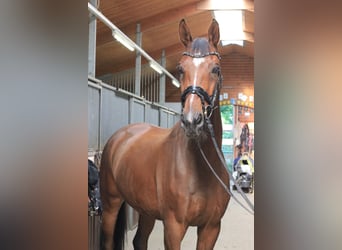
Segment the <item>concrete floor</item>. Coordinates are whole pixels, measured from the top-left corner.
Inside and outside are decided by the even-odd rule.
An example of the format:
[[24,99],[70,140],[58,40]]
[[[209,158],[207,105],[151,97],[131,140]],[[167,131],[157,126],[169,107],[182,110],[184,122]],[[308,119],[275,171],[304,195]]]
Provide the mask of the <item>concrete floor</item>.
[[[215,246],[215,250],[231,249],[242,250],[254,250],[254,216],[245,211],[232,197],[222,221],[221,231]],[[155,250],[164,250],[163,239],[163,226],[161,221],[156,221],[154,228],[150,236],[148,249]],[[195,249],[197,236],[195,227],[190,227],[187,232],[182,242],[182,249],[187,250]],[[126,246],[128,250],[133,250],[132,241],[136,230],[128,231],[127,238],[127,242]],[[254,193],[252,194],[246,194],[249,199],[254,203]],[[241,195],[236,192],[238,191],[233,191],[238,199],[243,201]]]

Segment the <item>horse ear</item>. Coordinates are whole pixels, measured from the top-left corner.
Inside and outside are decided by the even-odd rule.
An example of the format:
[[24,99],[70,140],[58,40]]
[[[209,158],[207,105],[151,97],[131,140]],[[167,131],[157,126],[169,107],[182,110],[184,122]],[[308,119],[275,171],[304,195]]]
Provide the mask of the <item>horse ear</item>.
[[214,19],[213,19],[211,24],[208,30],[208,39],[209,43],[211,43],[217,50],[217,46],[220,40],[220,35],[219,26],[218,22]]
[[190,30],[187,25],[184,19],[182,19],[179,24],[179,37],[181,41],[184,45],[186,48],[191,41],[192,43],[192,37],[190,31]]

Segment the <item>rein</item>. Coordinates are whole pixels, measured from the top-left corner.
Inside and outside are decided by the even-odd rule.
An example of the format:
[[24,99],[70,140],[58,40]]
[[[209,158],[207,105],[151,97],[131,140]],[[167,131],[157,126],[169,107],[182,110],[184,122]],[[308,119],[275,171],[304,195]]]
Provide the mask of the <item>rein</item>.
[[247,203],[251,209],[253,211],[251,211],[242,204],[229,189],[220,178],[215,171],[209,162],[202,149],[199,143],[198,141],[197,144],[203,157],[211,171],[220,183],[227,193],[231,195],[235,200],[238,204],[239,204],[248,212],[253,215],[254,213],[254,206],[252,203],[245,194],[230,172],[229,172],[224,159],[218,146],[215,136],[212,123],[211,123],[210,119],[205,119],[207,123],[210,132],[211,138],[218,156],[220,156],[219,157],[224,167],[225,165],[225,169],[228,173],[231,180],[232,179],[238,191],[243,198]]
[[[215,136],[213,126],[210,120],[212,114],[214,109],[218,108],[218,106],[215,107],[214,104],[217,97],[218,87],[222,81],[222,77],[221,74],[215,87],[214,93],[211,97],[203,88],[196,86],[190,86],[184,90],[181,96],[182,112],[184,107],[185,101],[188,94],[195,94],[199,96],[201,100],[203,113],[204,113],[206,123],[208,127],[211,137],[213,143],[216,151],[226,171],[228,172],[230,179],[232,179],[238,191],[243,198],[247,203],[251,209],[251,210],[244,206],[230,190],[224,183],[221,179],[217,174],[205,155],[198,141],[197,144],[203,158],[207,164],[213,174],[222,186],[227,193],[241,206],[248,212],[253,215],[254,213],[254,206],[242,190],[239,185],[228,170],[226,163],[218,146]],[[188,56],[195,58],[200,58],[212,55],[217,56],[221,61],[221,55],[217,52],[209,52],[205,54],[194,55],[189,52],[184,52],[183,55]],[[205,102],[209,103],[205,106]]]

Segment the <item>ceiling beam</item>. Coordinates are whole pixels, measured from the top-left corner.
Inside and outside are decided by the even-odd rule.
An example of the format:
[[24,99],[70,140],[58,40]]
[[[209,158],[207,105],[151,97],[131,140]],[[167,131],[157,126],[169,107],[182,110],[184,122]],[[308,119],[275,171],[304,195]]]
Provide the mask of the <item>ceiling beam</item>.
[[198,9],[207,10],[247,10],[253,12],[254,12],[254,1],[249,0],[233,1],[212,0],[205,0],[198,3],[197,6]]
[[245,32],[244,30],[243,34],[244,38],[243,40],[244,40],[254,43],[254,34],[249,32]]
[[[116,59],[114,63],[106,62],[97,62],[98,69],[97,74],[102,75],[108,73],[119,72],[125,69],[130,68],[134,68],[135,64],[134,58],[135,56],[133,52],[132,54],[130,54],[122,60]],[[171,56],[179,55],[179,59],[184,50],[184,46],[179,42],[179,43],[174,44],[165,48],[165,54],[166,58],[170,57]],[[158,61],[161,57],[162,50],[158,48],[158,50],[151,51],[147,51],[147,52],[154,60]],[[166,69],[171,69],[170,73],[171,72],[174,71],[175,66],[173,65],[167,65]],[[146,59],[142,58],[142,64],[146,63]],[[100,67],[103,70],[99,71]],[[109,71],[111,72],[106,72]]]
[[[143,19],[139,21],[141,29],[141,32],[145,32],[170,23],[176,22],[178,23],[181,19],[206,11],[206,10],[197,8],[197,4],[193,3],[165,11],[153,16]],[[107,43],[112,41],[113,39],[111,31],[108,29],[101,31],[101,35],[97,35],[97,47]],[[136,34],[136,27],[137,23],[132,23],[123,27],[119,27],[122,32],[131,37]]]
[[[111,73],[119,72],[126,69],[130,68],[134,68],[135,64],[134,57],[135,59],[135,53],[129,53],[127,52],[124,57],[120,54],[115,60],[105,61],[97,61],[97,74],[100,75]],[[246,55],[254,58],[254,36],[252,33],[244,32],[245,36],[245,46],[243,47],[237,45],[221,46],[219,47],[219,51],[223,57],[223,55],[235,51]],[[165,47],[165,54],[167,62],[173,61],[170,63],[172,64],[180,58],[182,53],[184,50],[184,46],[179,42],[177,42]],[[157,61],[161,58],[162,48],[151,50],[145,50],[153,59]],[[166,66],[167,70],[172,73],[175,69],[175,64],[171,66],[169,62]],[[208,34],[204,33],[197,36],[200,37],[204,37]],[[143,57],[142,59],[142,64],[147,63]],[[120,52],[116,52],[117,56]],[[124,49],[123,47],[119,49]]]

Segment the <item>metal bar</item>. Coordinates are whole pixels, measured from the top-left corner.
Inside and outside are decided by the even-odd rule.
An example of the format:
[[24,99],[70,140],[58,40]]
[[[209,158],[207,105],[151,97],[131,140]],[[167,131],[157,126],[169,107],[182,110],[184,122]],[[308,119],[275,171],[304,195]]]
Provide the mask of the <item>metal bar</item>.
[[88,85],[94,88],[98,89],[102,89],[101,85],[94,83],[88,81]]
[[[159,103],[164,104],[165,104],[165,88],[166,80],[165,75],[161,75],[160,78],[160,82],[159,87],[160,85],[159,94]],[[166,67],[166,62],[165,51],[163,48],[162,52],[161,61],[161,65],[164,67]]]
[[[138,51],[136,51],[136,55],[135,70],[135,82],[134,87],[135,85],[135,90],[134,92],[135,94],[140,96],[141,94],[141,85],[140,87],[141,81],[141,53]],[[140,47],[142,44],[142,36],[140,26],[140,24],[137,24],[136,33],[136,42]]]
[[113,31],[114,31],[119,34],[133,46],[136,50],[140,52],[142,56],[143,56],[149,61],[159,66],[163,73],[164,73],[173,80],[173,84],[177,87],[181,87],[177,79],[169,72],[158,63],[150,56],[139,46],[128,37],[116,26],[100,12],[93,6],[88,2],[88,10],[92,13]]
[[154,72],[150,74],[149,73],[148,84],[147,83],[148,91],[148,97],[147,99],[151,101],[152,99],[152,94],[153,76]]
[[160,80],[159,78],[156,86],[156,102],[159,102],[160,100],[160,94],[159,96],[160,90],[160,86],[161,88],[160,84]]
[[129,98],[129,105],[128,116],[129,116],[128,118],[129,124],[132,124],[133,120],[134,110],[134,98]]
[[150,100],[153,101],[154,101],[154,86],[156,83],[156,81],[155,81],[153,76],[152,75],[150,86],[151,97]]
[[99,106],[98,113],[99,111],[98,122],[98,147],[97,151],[98,151],[102,150],[101,145],[101,140],[102,134],[101,129],[102,121],[102,117],[101,113],[102,109],[102,103],[103,97],[102,93],[102,89],[103,88],[99,89]]
[[131,76],[131,72],[129,70],[126,74],[127,87],[125,88],[129,91],[131,91],[131,85],[130,87],[131,83],[130,80]]
[[153,81],[152,84],[152,97],[153,95],[152,100],[152,101],[156,102],[157,98],[156,93],[157,86],[159,83],[159,76],[155,79],[157,79],[157,81]]
[[142,84],[143,91],[143,95],[142,96],[146,97],[146,79],[147,73],[145,72],[143,76],[143,86]]
[[[100,89],[104,88],[125,94],[138,99],[141,100],[145,99],[143,98],[125,90],[118,88],[112,86],[105,83],[98,79],[88,76],[88,85],[92,87]],[[165,111],[175,114],[179,114],[180,113],[170,108],[164,106],[158,103],[149,101],[146,101],[146,103],[148,103]],[[236,112],[234,112],[234,115],[236,115]],[[97,82],[97,84],[95,83],[92,82]]]
[[[96,54],[96,27],[97,29],[96,23],[96,19],[94,16],[90,16],[91,19],[89,23],[88,48],[88,75],[95,76]],[[89,4],[96,6],[97,6],[97,0],[90,0],[90,3],[88,1],[88,6]]]
[[109,85],[105,83],[102,83],[102,87],[105,88],[109,89],[110,90],[114,90],[112,91],[122,93],[131,97],[133,97],[140,100],[143,100],[143,98],[132,93],[126,90],[119,88],[114,87]]
[[123,73],[125,74],[123,75],[124,79],[124,89],[128,91],[129,91],[128,86],[128,81],[127,80],[128,76],[127,71]]
[[[132,89],[133,87],[132,92],[135,92],[135,84],[134,86],[135,78],[135,74],[136,76],[135,70],[132,76]],[[141,79],[140,81],[141,75],[141,74],[140,72],[139,84],[142,84],[140,83]]]
[[131,70],[129,74],[129,91],[133,93],[135,93],[134,90],[134,86],[133,88],[134,84],[135,78],[134,72],[136,71]]
[[90,75],[88,75],[88,80],[93,82],[102,83],[102,81]]

